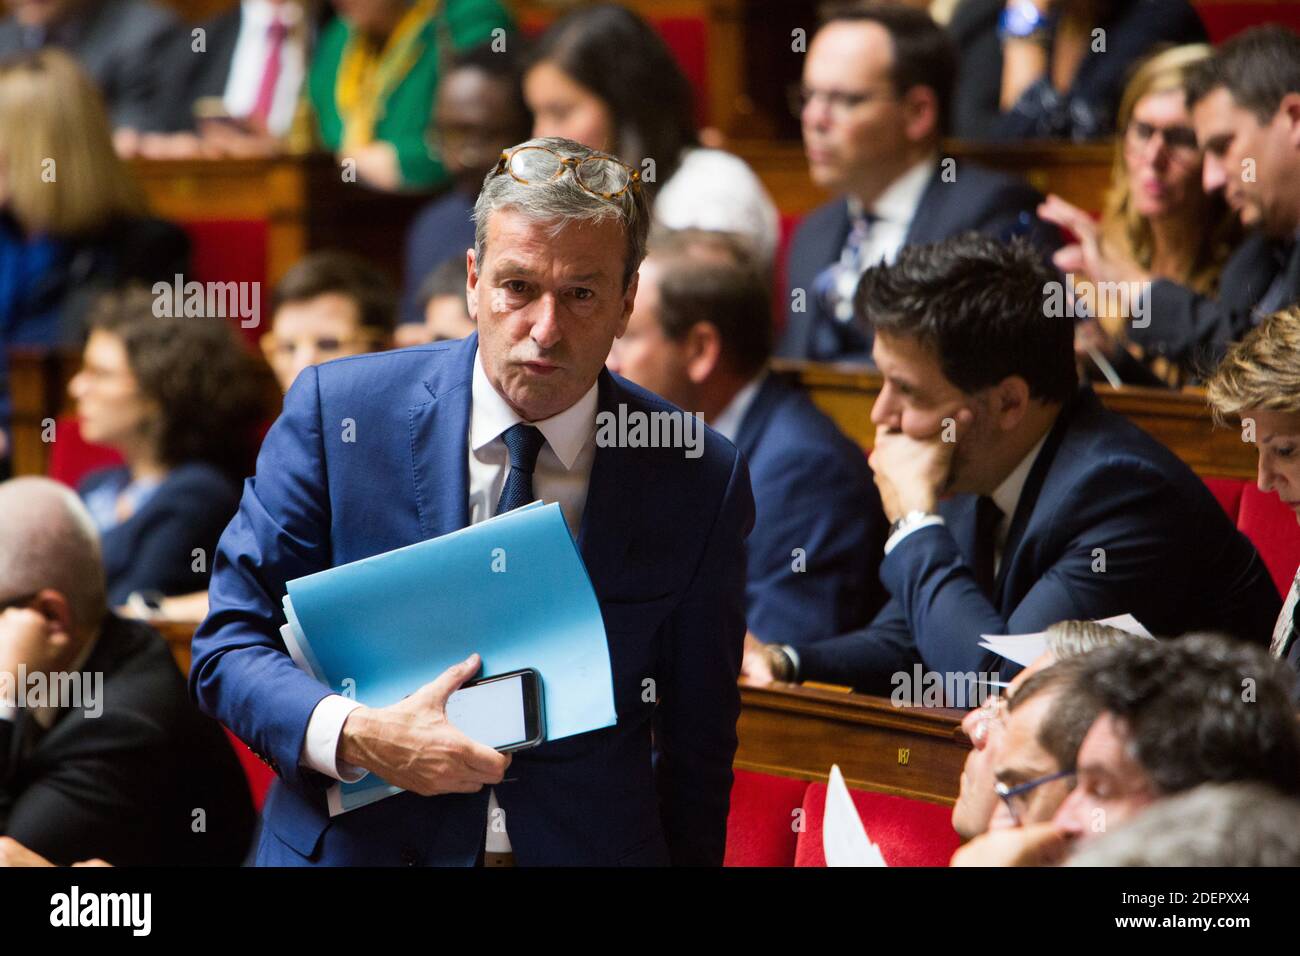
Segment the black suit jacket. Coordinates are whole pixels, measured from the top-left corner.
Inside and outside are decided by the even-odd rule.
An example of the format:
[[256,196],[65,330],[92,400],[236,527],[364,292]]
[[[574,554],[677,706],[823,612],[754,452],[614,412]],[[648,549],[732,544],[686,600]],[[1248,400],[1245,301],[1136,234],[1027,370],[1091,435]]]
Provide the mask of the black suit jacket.
[[201,97],[221,97],[225,92],[242,21],[242,5],[237,4],[234,8],[217,15],[197,26],[205,31],[205,47],[203,51],[195,51],[191,33],[187,30],[176,36],[165,53],[167,82],[159,87],[155,110],[155,129],[171,132],[192,130],[195,126],[193,103]]
[[1283,245],[1258,232],[1251,232],[1224,265],[1220,280],[1217,298],[1201,294],[1169,280],[1158,280],[1152,283],[1150,294],[1149,323],[1143,327],[1130,325],[1128,336],[1149,353],[1166,357],[1203,377],[1216,365],[1230,343],[1243,337],[1259,320],[1255,308],[1281,272],[1284,284],[1286,305],[1300,301],[1300,242],[1291,247],[1289,258],[1282,253]]
[[[905,238],[905,245],[934,243],[972,230],[1005,241],[1022,234],[1049,253],[1061,244],[1057,230],[1041,222],[1034,211],[1044,197],[1022,181],[966,161],[957,162],[954,182],[944,182],[942,168],[938,165],[921,198]],[[787,312],[783,334],[776,353],[785,358],[810,358],[814,332],[820,322],[834,321],[812,290],[817,275],[839,259],[850,229],[847,199],[839,199],[813,210],[801,223],[793,238],[787,261]],[[804,289],[804,310],[795,312],[792,290]],[[866,358],[862,356],[834,356],[834,358]]]
[[1170,451],[1122,417],[1107,410],[1086,386],[1062,411],[1032,467],[1008,531],[992,596],[980,590],[973,572],[976,496],[957,495],[939,504],[947,524],[919,529],[900,541],[882,563],[881,575],[892,599],[865,630],[800,648],[801,677],[852,685],[868,692],[890,695],[895,673],[909,673],[916,663],[942,674],[998,671],[1008,680],[1020,667],[979,647],[980,634],[1034,633],[1065,619],[1094,619],[1130,612],[1156,636],[1177,636],[1190,630],[1217,630],[1266,646],[1281,605],[1277,591],[1253,544],[1238,531],[1201,480]]
[[[877,573],[888,526],[864,451],[844,435],[800,390],[771,375],[762,384],[739,427],[735,442],[748,463],[756,510],[755,524],[747,542],[747,625],[762,641],[800,645],[865,625],[887,599]],[[793,552],[802,551],[802,562]]]
[[188,700],[184,681],[163,639],[147,625],[106,614],[96,646],[82,668],[82,674],[102,674],[97,716],[88,708],[62,710],[50,730],[42,731],[28,710],[19,709],[17,721],[0,720],[0,832],[61,865],[98,856],[116,865],[238,865],[249,849],[255,817],[247,784],[233,748],[218,724],[201,715]]
[[[151,497],[126,521],[106,531],[100,538],[110,606],[123,605],[133,590],[157,590],[166,595],[185,594],[206,589],[219,537],[239,505],[240,485],[208,464],[192,462],[174,468]],[[101,484],[121,475],[123,466],[95,471],[84,479],[77,490],[84,496]],[[194,549],[201,549],[205,558],[195,571]]]

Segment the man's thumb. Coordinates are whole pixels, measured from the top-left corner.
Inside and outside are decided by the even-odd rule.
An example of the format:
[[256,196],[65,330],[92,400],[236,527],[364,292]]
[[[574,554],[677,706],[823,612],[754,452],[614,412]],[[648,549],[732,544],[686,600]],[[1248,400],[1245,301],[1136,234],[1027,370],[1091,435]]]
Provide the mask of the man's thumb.
[[427,687],[431,705],[441,709],[445,707],[448,698],[479,671],[482,661],[477,653],[473,653],[465,660],[451,666],[432,682]]

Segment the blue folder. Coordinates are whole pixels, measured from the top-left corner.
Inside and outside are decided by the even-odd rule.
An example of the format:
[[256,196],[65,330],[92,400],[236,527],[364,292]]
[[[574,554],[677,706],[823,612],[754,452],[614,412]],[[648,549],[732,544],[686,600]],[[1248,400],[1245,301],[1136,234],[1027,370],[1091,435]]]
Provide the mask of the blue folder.
[[[300,666],[335,691],[377,708],[396,703],[475,651],[482,657],[482,677],[531,666],[542,678],[546,739],[553,740],[612,726],[616,721],[609,650],[599,606],[586,569],[557,504],[536,503],[439,537],[293,580],[284,599],[286,644]],[[329,802],[332,816],[399,791],[372,773],[360,781],[332,788]]]

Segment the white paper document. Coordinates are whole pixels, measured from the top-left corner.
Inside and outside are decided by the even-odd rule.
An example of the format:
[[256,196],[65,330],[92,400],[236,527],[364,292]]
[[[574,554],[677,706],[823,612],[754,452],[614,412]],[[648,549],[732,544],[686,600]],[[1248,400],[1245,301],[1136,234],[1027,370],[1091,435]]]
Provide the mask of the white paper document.
[[822,837],[825,860],[828,867],[883,867],[887,865],[878,847],[871,841],[846,785],[838,765],[833,765],[830,772],[823,820]]
[[[1028,634],[1010,635],[981,635],[980,646],[1022,666],[1027,666],[1047,651],[1048,644],[1046,631]],[[1132,614],[1124,614],[1098,620],[1094,623],[1110,626],[1142,638],[1154,638]]]

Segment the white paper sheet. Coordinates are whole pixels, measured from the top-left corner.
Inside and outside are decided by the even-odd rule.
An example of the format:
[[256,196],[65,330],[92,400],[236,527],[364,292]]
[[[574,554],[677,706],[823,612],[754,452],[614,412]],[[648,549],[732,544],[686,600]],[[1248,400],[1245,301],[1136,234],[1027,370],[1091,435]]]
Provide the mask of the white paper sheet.
[[824,856],[828,867],[883,867],[887,865],[878,847],[870,840],[838,766],[833,764],[829,776],[822,832]]

